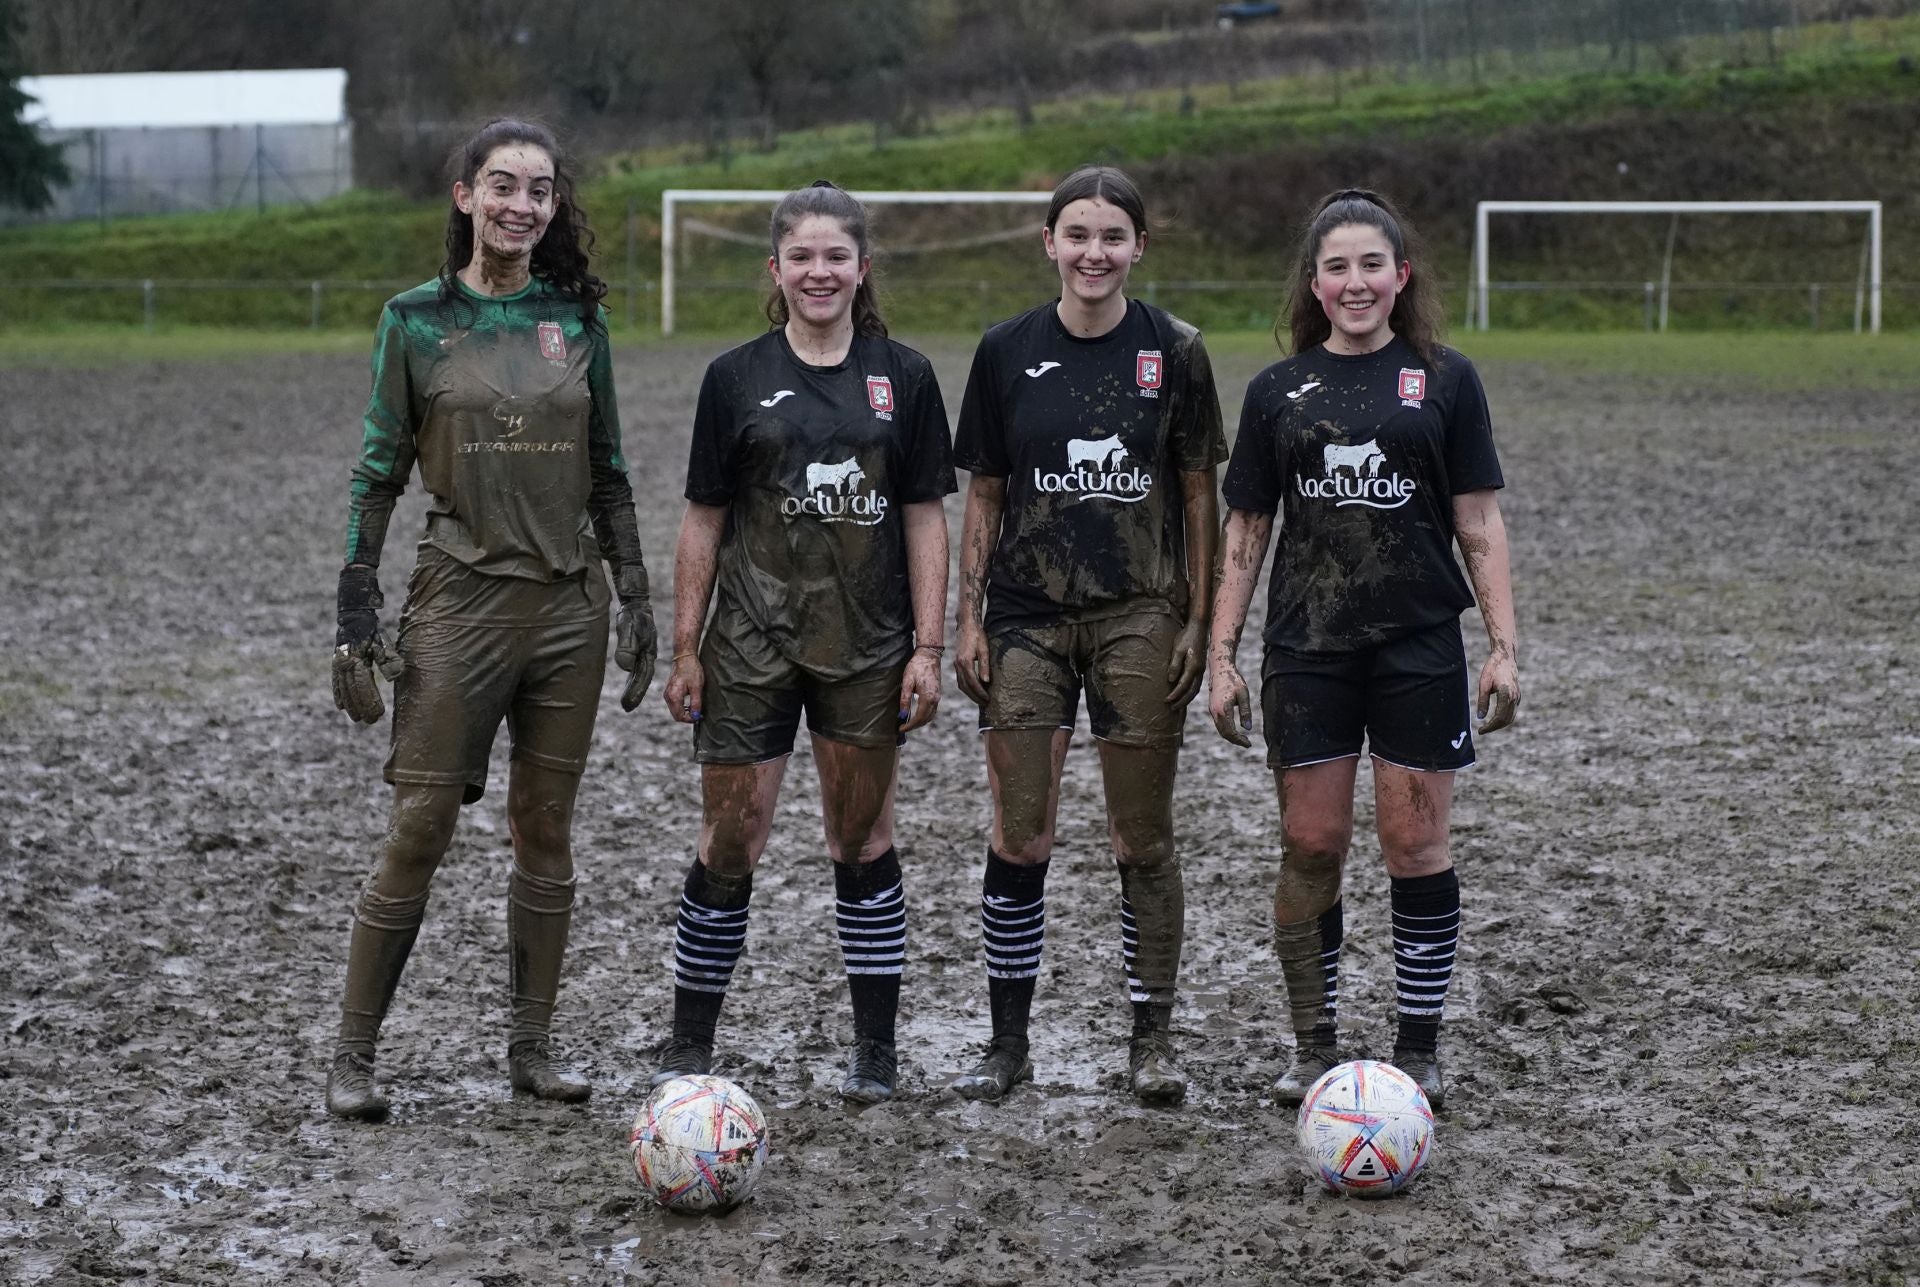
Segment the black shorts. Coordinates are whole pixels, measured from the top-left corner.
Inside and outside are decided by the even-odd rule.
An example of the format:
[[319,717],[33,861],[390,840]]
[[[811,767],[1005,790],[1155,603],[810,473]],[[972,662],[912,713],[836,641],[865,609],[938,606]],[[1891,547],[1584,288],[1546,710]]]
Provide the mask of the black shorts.
[[1450,621],[1371,648],[1333,656],[1302,656],[1268,648],[1262,666],[1262,707],[1270,767],[1294,768],[1360,754],[1364,744],[1373,756],[1392,764],[1421,771],[1451,771],[1471,766],[1474,761],[1465,652],[1458,621]]

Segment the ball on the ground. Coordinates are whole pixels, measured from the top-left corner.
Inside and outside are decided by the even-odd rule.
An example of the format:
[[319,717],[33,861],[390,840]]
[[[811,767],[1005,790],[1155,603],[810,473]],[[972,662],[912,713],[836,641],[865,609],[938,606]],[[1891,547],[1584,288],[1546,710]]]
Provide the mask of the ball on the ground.
[[1373,1197],[1389,1195],[1402,1189],[1418,1174],[1430,1154],[1434,1114],[1416,1080],[1389,1063],[1359,1059],[1335,1066],[1312,1083],[1298,1112],[1298,1137],[1322,1181],[1331,1189],[1350,1196]]
[[716,1076],[689,1075],[672,1079],[655,1088],[635,1119],[630,1138],[633,1167],[643,1188],[661,1205],[682,1212],[723,1212],[743,1202],[751,1193],[768,1152],[768,1130],[764,1115],[751,1096],[737,1084]]

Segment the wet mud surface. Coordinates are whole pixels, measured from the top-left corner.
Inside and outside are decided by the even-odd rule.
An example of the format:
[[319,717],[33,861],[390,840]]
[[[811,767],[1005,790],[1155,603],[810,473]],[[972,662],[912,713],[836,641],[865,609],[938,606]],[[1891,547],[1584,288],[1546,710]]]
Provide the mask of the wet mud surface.
[[[558,1021],[563,1056],[596,1083],[586,1107],[516,1103],[507,1090],[505,738],[484,800],[464,810],[379,1055],[396,1116],[381,1128],[333,1122],[321,1109],[354,897],[385,827],[384,730],[352,727],[328,698],[333,594],[365,362],[315,357],[239,365],[0,371],[0,819],[0,1281],[454,1283],[1906,1283],[1920,1272],[1920,1042],[1915,1035],[1920,754],[1920,449],[1908,396],[1837,392],[1784,396],[1496,366],[1485,371],[1508,475],[1525,706],[1459,784],[1454,819],[1466,921],[1444,1048],[1453,1089],[1428,1172],[1402,1197],[1366,1206],[1320,1192],[1265,1088],[1283,1065],[1287,1012],[1266,926],[1277,862],[1276,813],[1261,753],[1220,742],[1194,703],[1176,805],[1189,923],[1176,1033],[1194,1088],[1184,1109],[1143,1110],[1123,1092],[1127,1014],[1098,765],[1083,728],[1069,757],[1034,1038],[1038,1080],[996,1107],[945,1093],[988,1035],[976,904],[989,803],[971,712],[947,675],[944,710],[902,755],[898,826],[911,917],[900,1100],[851,1112],[835,1096],[850,1028],[811,758],[802,738],[759,875],[747,952],[723,1017],[717,1061],[771,1112],[774,1145],[755,1200],[722,1220],[667,1216],[640,1200],[624,1141],[668,1020],[672,915],[699,825],[690,737],[657,703],[623,717],[611,668],[573,837],[580,884]],[[662,631],[693,398],[710,347],[626,353],[617,367]],[[1386,901],[1366,774],[1348,887],[1341,1029],[1351,1055],[1389,1053],[1392,977]],[[424,508],[416,487],[396,515],[383,575],[392,629]],[[1230,423],[1251,362],[1220,362]],[[935,351],[955,407],[967,351]],[[1256,617],[1241,662],[1256,679]]]

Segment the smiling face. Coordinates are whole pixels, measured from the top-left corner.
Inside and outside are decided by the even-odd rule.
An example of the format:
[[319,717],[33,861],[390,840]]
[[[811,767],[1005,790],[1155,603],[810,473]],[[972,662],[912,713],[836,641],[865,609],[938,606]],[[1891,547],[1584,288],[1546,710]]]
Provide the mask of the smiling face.
[[1326,342],[1330,351],[1352,355],[1370,353],[1388,344],[1393,334],[1389,322],[1395,301],[1410,278],[1410,265],[1398,261],[1384,232],[1369,224],[1354,223],[1338,225],[1323,236],[1314,260],[1312,287],[1333,328]]
[[472,218],[476,259],[526,260],[544,235],[554,215],[555,164],[551,156],[540,146],[526,143],[511,143],[492,150],[473,177],[472,186],[456,181],[453,196],[456,207]]
[[857,242],[840,220],[828,215],[810,215],[801,219],[779,242],[777,253],[768,259],[769,272],[785,299],[790,319],[821,330],[832,330],[849,321],[856,293],[870,267],[870,260],[862,256]]
[[1047,254],[1055,262],[1062,281],[1062,298],[1094,309],[1123,291],[1132,265],[1138,262],[1145,250],[1146,234],[1136,229],[1128,213],[1100,197],[1076,200],[1063,207],[1053,226],[1042,233]]

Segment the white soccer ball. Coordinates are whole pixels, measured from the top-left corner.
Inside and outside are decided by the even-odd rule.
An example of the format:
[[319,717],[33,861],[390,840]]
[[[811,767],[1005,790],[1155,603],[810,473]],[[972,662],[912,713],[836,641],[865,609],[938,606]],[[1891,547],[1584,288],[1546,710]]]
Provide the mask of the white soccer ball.
[[1298,1137],[1322,1181],[1331,1189],[1350,1196],[1375,1197],[1393,1194],[1409,1183],[1425,1164],[1432,1146],[1433,1113],[1416,1080],[1389,1063],[1359,1059],[1336,1066],[1317,1079],[1307,1092],[1298,1113]]
[[749,1197],[768,1152],[768,1128],[761,1109],[743,1088],[723,1078],[703,1074],[675,1077],[655,1088],[636,1118],[629,1138],[634,1169],[643,1188],[661,1205],[682,1212],[725,1212]]

